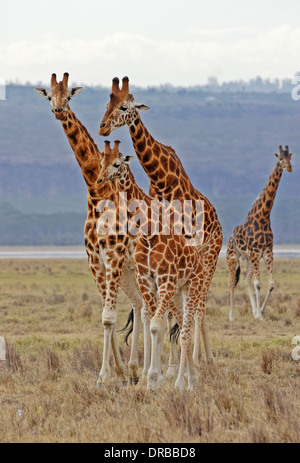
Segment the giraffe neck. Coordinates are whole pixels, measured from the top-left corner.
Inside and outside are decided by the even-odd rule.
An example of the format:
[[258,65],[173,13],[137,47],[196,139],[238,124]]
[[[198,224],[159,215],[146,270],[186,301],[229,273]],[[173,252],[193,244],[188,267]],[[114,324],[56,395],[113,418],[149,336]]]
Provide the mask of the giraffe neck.
[[255,201],[247,217],[254,215],[259,211],[263,209],[263,213],[264,219],[269,218],[271,213],[278,187],[283,171],[283,170],[279,163],[277,163],[270,176],[264,188],[258,197]]
[[70,108],[65,117],[61,122],[65,133],[74,152],[76,158],[80,167],[88,189],[94,185],[98,177],[100,170],[100,166],[101,154],[97,146],[87,130],[77,118]]
[[167,199],[172,196],[172,192],[180,187],[184,193],[191,190],[191,183],[182,165],[180,160],[172,148],[162,144],[154,139],[150,134],[137,114],[135,119],[129,126],[131,136],[135,151],[142,166],[150,180],[153,188],[157,196]]
[[117,183],[115,184],[115,188],[120,192],[127,192],[127,201],[138,200],[143,200],[150,207],[151,198],[138,186],[136,182],[133,174],[130,168],[126,167],[124,171],[124,175],[118,179]]

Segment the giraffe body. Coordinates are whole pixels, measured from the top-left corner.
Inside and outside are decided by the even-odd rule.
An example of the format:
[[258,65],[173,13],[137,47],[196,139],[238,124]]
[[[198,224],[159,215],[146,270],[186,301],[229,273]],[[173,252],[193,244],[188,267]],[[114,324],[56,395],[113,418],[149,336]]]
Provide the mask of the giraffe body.
[[[205,196],[195,189],[183,167],[179,158],[173,148],[160,143],[151,136],[141,120],[139,113],[148,109],[145,105],[135,102],[132,94],[129,93],[129,79],[124,76],[122,89],[119,88],[119,78],[113,78],[112,91],[106,112],[100,125],[99,135],[108,136],[112,130],[127,124],[136,154],[150,181],[149,192],[159,200],[177,201],[191,200],[195,218],[195,202],[200,199],[204,203],[204,234],[202,242],[198,245],[198,250],[203,259],[204,279],[200,296],[200,306],[205,307],[206,298],[217,263],[222,244],[222,230],[215,209]],[[194,362],[198,364],[201,321],[196,314],[196,326],[194,350]]]
[[[196,247],[189,245],[185,236],[174,234],[172,225],[168,235],[164,235],[161,215],[155,213],[151,206],[153,198],[147,195],[136,185],[133,175],[127,165],[131,160],[129,156],[125,157],[115,149],[111,151],[108,147],[109,142],[105,142],[107,147],[99,176],[98,182],[110,182],[114,180],[119,184],[115,186],[118,191],[127,192],[128,201],[138,199],[144,201],[139,206],[139,231],[134,256],[138,285],[141,293],[150,319],[150,330],[152,343],[150,368],[148,372],[148,389],[154,389],[160,385],[163,379],[161,360],[166,312],[169,308],[180,327],[181,351],[179,373],[175,385],[181,388],[185,385],[184,375],[186,362],[188,366],[188,380],[190,389],[194,387],[195,377],[191,347],[191,330],[196,312],[202,325],[205,312],[204,307],[200,307],[199,300],[204,279],[202,259]],[[151,227],[153,220],[158,226],[159,234],[151,234]],[[205,346],[211,358],[212,356],[206,331]],[[146,228],[146,234],[140,231]]]
[[106,236],[99,236],[97,229],[97,222],[101,213],[97,210],[98,202],[104,199],[117,200],[116,193],[110,184],[100,185],[96,183],[100,170],[100,163],[103,156],[86,129],[71,110],[68,103],[70,99],[81,91],[81,86],[68,91],[68,76],[66,72],[62,81],[58,83],[55,74],[52,75],[50,92],[43,88],[35,89],[39,95],[50,100],[52,111],[57,119],[60,120],[66,135],[80,167],[87,185],[87,215],[84,228],[85,247],[88,257],[89,266],[98,289],[103,308],[102,321],[104,328],[104,343],[102,367],[99,376],[98,385],[107,382],[111,377],[109,362],[111,347],[115,358],[117,374],[121,377],[123,382],[126,382],[125,369],[118,347],[116,333],[116,313],[115,306],[119,288],[120,286],[131,301],[135,315],[135,320],[132,347],[129,363],[129,379],[136,383],[138,379],[138,338],[141,322],[142,299],[137,287],[135,276],[135,270],[132,256],[135,245],[132,241],[132,237],[122,235]]
[[[239,278],[240,268],[239,262],[241,258],[247,261],[247,271],[245,282],[248,292],[252,308],[254,318],[258,319],[262,319],[262,314],[266,307],[271,293],[275,287],[275,281],[273,277],[273,235],[271,227],[270,216],[279,183],[284,169],[291,172],[292,168],[290,162],[293,153],[290,153],[287,145],[284,150],[279,145],[279,154],[274,155],[279,158],[263,190],[253,204],[251,209],[244,223],[234,228],[233,233],[228,242],[227,249],[227,261],[229,269],[230,278],[229,282],[230,292],[230,321],[234,321],[235,317],[234,312],[234,290]],[[262,305],[260,299],[260,293],[261,283],[260,278],[259,263],[262,258],[264,259],[268,275],[268,289]],[[251,288],[252,276],[254,275],[254,286],[256,297],[254,297]]]

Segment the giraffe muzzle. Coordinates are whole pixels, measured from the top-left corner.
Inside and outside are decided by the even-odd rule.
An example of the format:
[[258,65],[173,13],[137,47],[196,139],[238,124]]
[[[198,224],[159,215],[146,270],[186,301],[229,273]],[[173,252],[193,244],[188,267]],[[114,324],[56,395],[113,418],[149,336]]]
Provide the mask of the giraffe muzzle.
[[109,127],[107,127],[105,123],[100,124],[99,135],[103,136],[107,136],[110,135],[111,131]]

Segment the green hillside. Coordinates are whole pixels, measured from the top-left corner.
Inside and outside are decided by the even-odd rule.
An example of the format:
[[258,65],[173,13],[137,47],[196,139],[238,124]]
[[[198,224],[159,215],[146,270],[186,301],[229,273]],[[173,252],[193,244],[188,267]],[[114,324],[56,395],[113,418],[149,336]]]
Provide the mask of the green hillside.
[[[234,226],[242,222],[255,199],[263,187],[275,163],[274,152],[278,150],[278,144],[289,145],[291,150],[300,154],[299,124],[300,118],[300,103],[293,100],[291,96],[292,87],[287,84],[282,88],[260,81],[248,87],[242,83],[236,85],[189,88],[174,88],[170,86],[144,89],[132,87],[135,99],[150,106],[151,110],[142,114],[142,118],[151,134],[158,140],[173,147],[179,156],[195,187],[209,198],[216,206],[224,231],[224,242],[226,242]],[[31,86],[9,85],[6,91],[6,101],[0,101],[0,245],[45,244],[81,244],[83,240],[83,226],[86,209],[86,189],[80,170],[60,124],[51,113],[49,102],[38,97]],[[272,214],[272,225],[276,243],[300,243],[299,164],[297,155],[293,159],[294,170],[291,174],[284,172]],[[103,149],[104,138],[98,136],[98,130],[110,92],[110,88],[85,88],[84,92],[70,103],[77,116],[89,131],[99,147]],[[121,149],[123,153],[134,155],[128,128],[124,127],[113,132],[109,140],[121,139]],[[131,164],[138,183],[147,191],[148,180],[137,160]]]

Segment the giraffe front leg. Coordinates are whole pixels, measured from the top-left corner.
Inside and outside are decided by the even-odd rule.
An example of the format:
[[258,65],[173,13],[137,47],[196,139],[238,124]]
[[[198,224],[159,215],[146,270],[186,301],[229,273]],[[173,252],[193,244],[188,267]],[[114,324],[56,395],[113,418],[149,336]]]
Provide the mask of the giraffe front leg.
[[102,364],[98,379],[96,385],[99,387],[107,383],[111,377],[110,360],[111,355],[112,337],[112,333],[114,329],[114,325],[111,323],[103,322],[104,330],[103,356]]
[[150,324],[150,320],[153,316],[155,312],[156,308],[157,301],[156,294],[156,288],[153,283],[148,276],[140,273],[137,266],[136,274],[138,287],[143,299],[143,303],[141,316],[143,324],[144,330],[144,365],[142,375],[143,380],[146,380],[150,366],[151,358],[151,347]]
[[[185,302],[183,322],[181,332],[180,338],[181,350],[179,372],[175,383],[175,387],[181,389],[185,388],[185,367],[188,366],[188,389],[193,391],[196,379],[193,358],[191,336],[192,323],[199,305],[199,284],[195,284],[190,285],[187,293],[187,297]],[[198,314],[199,327],[203,324],[203,316],[205,312],[204,309]]]
[[[100,261],[99,252],[89,253],[89,265],[99,292],[102,305],[105,309],[106,297],[106,274],[105,267],[102,261]],[[96,385],[100,386],[108,380],[111,376],[111,371],[110,367],[109,360],[111,356],[112,338],[112,331],[109,325],[106,327],[104,326],[103,357],[102,361],[102,365]]]
[[106,266],[106,295],[105,306],[102,312],[102,324],[104,328],[104,337],[103,360],[97,383],[98,386],[107,383],[111,378],[110,365],[111,345],[112,345],[115,362],[115,368],[117,375],[121,377],[124,384],[126,382],[125,367],[121,357],[115,331],[117,318],[116,307],[116,302],[121,276],[121,271],[112,270],[111,266],[107,263]]
[[163,344],[164,330],[164,318],[160,317],[153,317],[150,323],[151,343],[151,362],[147,377],[147,390],[155,390],[163,384],[163,379],[161,361],[162,348]]
[[130,269],[125,268],[123,274],[121,285],[123,290],[132,303],[133,313],[133,327],[131,348],[130,357],[128,364],[128,370],[129,382],[132,384],[137,384],[139,380],[139,376],[138,372],[139,364],[138,356],[139,350],[139,341],[141,328],[142,318],[142,298],[138,290],[136,282],[135,271]]

